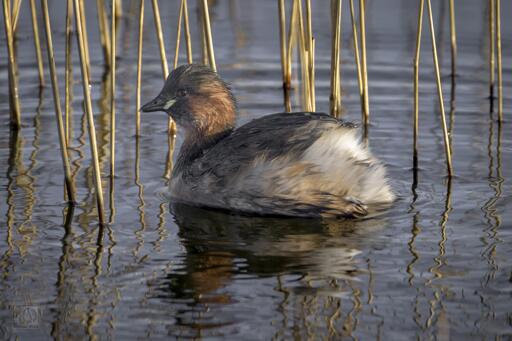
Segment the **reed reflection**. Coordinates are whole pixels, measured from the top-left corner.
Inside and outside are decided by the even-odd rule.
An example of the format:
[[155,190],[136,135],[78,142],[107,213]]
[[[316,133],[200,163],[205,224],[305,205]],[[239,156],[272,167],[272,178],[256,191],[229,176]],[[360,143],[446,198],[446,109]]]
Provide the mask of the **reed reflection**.
[[214,313],[223,306],[238,304],[228,289],[232,283],[239,280],[238,275],[258,279],[275,277],[279,284],[273,289],[283,295],[283,300],[276,311],[283,316],[284,323],[282,333],[286,333],[292,325],[304,325],[303,335],[308,330],[314,335],[317,328],[332,329],[332,335],[350,335],[357,327],[357,316],[367,301],[361,297],[366,290],[358,280],[369,272],[367,262],[357,256],[373,244],[371,236],[385,227],[386,222],[382,217],[358,221],[321,221],[285,218],[238,216],[218,211],[207,210],[180,204],[171,204],[171,210],[179,227],[179,236],[186,251],[180,263],[156,284],[158,299],[169,299],[176,307],[176,317],[178,325],[190,328],[191,335],[199,335],[201,331],[215,324],[231,323],[220,319],[225,319],[230,315],[218,316]]

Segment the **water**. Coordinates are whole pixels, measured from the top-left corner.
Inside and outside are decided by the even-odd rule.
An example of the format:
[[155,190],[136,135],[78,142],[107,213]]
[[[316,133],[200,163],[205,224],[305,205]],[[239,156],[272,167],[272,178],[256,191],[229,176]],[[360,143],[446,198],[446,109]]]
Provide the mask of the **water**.
[[[420,78],[420,167],[417,186],[413,186],[412,155],[412,61],[415,39],[416,1],[368,1],[368,58],[371,114],[370,143],[373,152],[385,162],[400,200],[381,217],[357,221],[324,221],[244,217],[180,206],[168,208],[165,173],[167,149],[166,118],[163,114],[142,114],[142,136],[137,140],[134,135],[137,18],[123,19],[120,28],[117,99],[117,160],[113,223],[102,229],[97,222],[91,165],[76,50],[74,56],[73,136],[70,150],[79,203],[72,213],[64,204],[63,177],[50,87],[39,92],[27,2],[23,2],[18,41],[19,78],[23,126],[18,136],[9,130],[5,37],[1,34],[0,86],[0,223],[0,338],[41,339],[183,338],[228,339],[462,339],[507,339],[512,337],[512,222],[510,117],[512,105],[512,25],[503,19],[504,124],[498,126],[488,98],[488,61],[487,4],[477,0],[457,2],[458,63],[454,112],[450,112],[448,3],[434,5],[448,120],[452,131],[455,178],[447,182],[442,137],[427,25],[423,37]],[[218,72],[232,84],[240,105],[240,124],[267,113],[283,111],[276,3],[271,1],[217,1],[211,8]],[[108,83],[105,79],[94,5],[87,11],[92,63],[93,101],[105,190],[108,199],[108,142],[109,134]],[[328,110],[329,76],[329,1],[314,1],[313,27],[317,42],[317,110]],[[360,120],[360,108],[349,31],[349,12],[344,6],[343,67],[343,109],[348,120]],[[163,84],[149,1],[146,14],[142,101],[150,100]],[[64,85],[64,8],[60,1],[50,1],[60,85]],[[177,3],[160,1],[168,58],[173,56]],[[194,2],[190,2],[195,61],[200,58]],[[125,13],[137,8],[138,1],[124,1]],[[512,3],[502,1],[503,18],[512,11]]]

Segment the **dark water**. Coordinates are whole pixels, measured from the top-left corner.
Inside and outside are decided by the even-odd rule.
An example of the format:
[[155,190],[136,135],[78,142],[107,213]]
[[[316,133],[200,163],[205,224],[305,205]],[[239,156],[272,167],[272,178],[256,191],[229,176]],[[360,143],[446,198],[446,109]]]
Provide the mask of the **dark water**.
[[[8,99],[5,36],[0,37],[0,223],[0,338],[21,339],[203,338],[208,339],[437,339],[512,339],[512,146],[510,119],[512,112],[512,26],[508,20],[503,20],[504,124],[498,125],[488,97],[488,64],[487,1],[456,1],[459,52],[454,109],[450,114],[448,1],[433,4],[440,52],[447,114],[452,131],[455,178],[447,182],[428,31],[425,26],[420,80],[420,168],[417,185],[413,187],[412,156],[412,61],[415,39],[416,1],[368,1],[367,30],[371,120],[370,147],[386,163],[400,200],[381,217],[358,221],[323,221],[244,217],[180,206],[168,207],[165,173],[167,149],[166,118],[162,113],[142,116],[142,137],[134,138],[137,19],[126,15],[120,26],[117,99],[117,171],[115,183],[113,224],[101,229],[97,223],[90,156],[76,51],[74,57],[73,137],[70,148],[79,204],[72,212],[64,203],[62,170],[50,87],[39,92],[27,2],[23,2],[17,46],[23,127],[17,135],[8,128]],[[270,112],[283,111],[276,2],[268,1],[216,1],[211,10],[215,48],[219,73],[231,83],[239,100],[241,123]],[[106,196],[108,200],[108,147],[109,131],[108,82],[102,79],[104,68],[97,30],[95,8],[92,4],[88,8],[94,107]],[[328,110],[329,74],[329,1],[314,1],[313,31],[317,39],[317,110]],[[343,107],[347,120],[361,119],[349,25],[348,7],[344,7],[343,72]],[[147,0],[142,101],[148,100],[160,90],[162,79],[150,5]],[[50,1],[60,85],[64,85],[64,1]],[[160,1],[169,60],[173,55],[177,3]],[[190,2],[195,60],[200,60],[194,1]],[[501,1],[504,19],[512,12],[512,3]],[[138,7],[138,1],[124,1],[125,14]]]

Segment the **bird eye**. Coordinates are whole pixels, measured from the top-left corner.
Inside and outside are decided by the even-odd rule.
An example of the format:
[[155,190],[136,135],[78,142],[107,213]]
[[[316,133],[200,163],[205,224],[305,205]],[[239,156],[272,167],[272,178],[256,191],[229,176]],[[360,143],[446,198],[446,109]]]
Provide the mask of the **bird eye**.
[[183,97],[187,95],[187,91],[183,89],[178,89],[176,93],[177,97]]

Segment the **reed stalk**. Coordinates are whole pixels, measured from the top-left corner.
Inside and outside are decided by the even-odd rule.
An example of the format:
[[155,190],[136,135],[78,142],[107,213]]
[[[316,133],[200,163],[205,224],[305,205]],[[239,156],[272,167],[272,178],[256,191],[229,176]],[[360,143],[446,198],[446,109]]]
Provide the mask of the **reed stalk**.
[[446,162],[447,166],[448,176],[451,177],[453,173],[451,155],[451,150],[446,121],[445,114],[441,80],[439,64],[438,60],[436,44],[431,4],[430,0],[427,0],[427,6],[429,17],[430,27],[432,46],[432,51],[435,70],[437,88],[440,108],[440,112],[444,139]]
[[161,60],[161,64],[163,77],[165,82],[169,73],[167,59],[165,49],[161,23],[159,8],[158,4],[158,0],[152,0],[153,13],[156,33],[158,41]]
[[70,145],[71,139],[71,99],[73,91],[72,70],[72,62],[71,49],[72,39],[73,31],[72,33],[73,5],[72,0],[67,0],[66,25],[65,57],[65,125],[66,141],[67,145]]
[[[110,49],[111,53],[110,69],[111,83],[110,81],[111,88],[110,90],[111,94],[110,99],[110,132],[111,130],[110,139],[110,167],[111,187],[111,192],[113,189],[113,180],[115,173],[115,150],[116,128],[116,113],[115,102],[116,80],[116,23],[117,19],[116,8],[116,0],[112,0],[111,17],[111,40],[110,38],[111,45]],[[112,212],[112,206],[111,209]]]
[[100,40],[106,64],[109,64],[111,60],[111,46],[109,30],[108,25],[108,21],[107,16],[105,12],[105,5],[104,0],[96,0],[97,14],[98,18],[98,22],[100,33]]
[[283,89],[289,89],[291,86],[291,77],[288,73],[286,46],[286,27],[285,0],[279,0],[278,4],[279,16],[279,26],[280,46],[281,66],[283,86]]
[[[296,43],[297,18],[297,2],[294,0],[292,5],[288,35],[287,43],[286,62],[286,75],[287,89],[291,89],[292,65],[292,55],[294,46]],[[289,112],[291,110],[291,106],[290,108]]]
[[202,0],[203,10],[203,15],[205,34],[207,46],[208,57],[211,68],[216,72],[217,71],[215,58],[213,44],[212,33],[207,0]]
[[339,70],[340,56],[340,52],[341,20],[341,8],[342,0],[332,0],[333,12],[333,21],[334,25],[332,26],[331,57],[331,77],[330,81],[331,85],[330,94],[330,112],[332,116],[337,117],[339,116],[340,108],[338,107],[339,103],[339,98],[340,94],[339,90],[340,82]]
[[496,10],[496,37],[497,59],[497,69],[498,91],[498,117],[500,124],[503,120],[503,95],[502,72],[502,55],[501,32],[501,0],[496,0],[495,8]]
[[136,136],[140,136],[140,110],[141,104],[140,95],[141,83],[142,61],[143,35],[144,13],[144,0],[140,0],[139,21],[138,49],[137,70],[136,93]]
[[88,37],[86,24],[85,9],[84,4],[85,0],[81,0],[79,4],[80,6],[79,11],[75,10],[76,15],[80,14],[81,18],[80,17],[81,26],[84,48],[85,55],[84,55],[86,63],[87,79],[88,83],[91,84],[90,67],[90,59],[88,41]]
[[365,130],[369,123],[369,117],[370,113],[369,106],[368,78],[367,73],[367,61],[366,38],[365,17],[366,13],[365,6],[365,0],[359,0],[360,8],[360,25],[361,53],[361,57],[362,69],[361,67],[363,86],[364,112],[363,110]]
[[16,67],[16,63],[14,53],[14,46],[12,26],[12,20],[10,14],[10,7],[9,0],[3,0],[4,25],[8,54],[8,73],[9,81],[10,103],[10,117],[11,125],[16,129],[21,128],[21,113],[20,109],[18,87],[15,69]]
[[419,3],[417,26],[416,44],[414,62],[414,95],[413,130],[413,169],[417,171],[418,165],[418,147],[419,125],[419,66],[420,56],[421,40],[423,20],[424,0],[420,0]]
[[299,36],[299,52],[301,68],[302,88],[302,93],[304,110],[311,111],[310,97],[309,84],[310,86],[308,68],[309,62],[309,54],[308,50],[309,46],[308,44],[304,27],[302,5],[302,0],[294,0],[297,4],[297,9]]
[[450,14],[450,26],[451,48],[451,65],[452,77],[455,77],[456,71],[456,65],[457,49],[456,28],[455,19],[455,15],[454,0],[450,0],[449,6]]
[[75,198],[74,189],[71,177],[70,165],[68,156],[66,138],[63,124],[58,82],[57,77],[52,38],[51,28],[48,10],[47,0],[41,0],[41,6],[43,13],[43,18],[45,26],[45,31],[47,44],[48,64],[49,64],[55,110],[57,125],[60,147],[65,177],[66,192],[69,201],[74,202]]
[[311,40],[311,45],[310,73],[310,84],[311,106],[311,110],[312,112],[316,112],[316,103],[315,82],[315,40],[313,37]]
[[361,70],[361,66],[359,53],[359,49],[358,36],[355,15],[353,0],[350,0],[350,9],[352,29],[352,37],[354,48],[354,56],[357,70],[358,84],[361,106],[361,112],[364,121],[364,103],[363,84]]
[[192,65],[193,61],[192,48],[192,43],[191,39],[189,22],[188,7],[187,0],[183,0],[184,4],[184,19],[185,35],[187,51],[187,62]]
[[489,0],[489,39],[490,43],[489,48],[490,49],[489,58],[490,73],[489,84],[490,93],[491,107],[493,102],[495,78],[495,25],[494,27],[495,21],[495,13],[494,0]]
[[19,21],[19,15],[20,13],[22,0],[14,0],[12,10],[12,26],[13,36],[17,35],[16,34],[17,29],[17,25]]
[[74,0],[75,20],[77,35],[77,40],[78,44],[82,79],[82,85],[84,96],[86,113],[88,124],[88,129],[90,140],[90,146],[93,164],[98,215],[100,224],[104,224],[105,220],[104,218],[103,193],[97,147],[96,136],[90,91],[89,86],[87,65],[86,62],[86,45],[84,33],[82,29],[84,24],[82,21],[83,15],[81,12],[80,0]]
[[183,19],[184,5],[184,0],[181,0],[177,25],[177,29],[176,44],[175,51],[173,68],[176,69],[178,64],[181,33],[181,28]]
[[39,82],[40,86],[44,86],[45,83],[44,78],[43,62],[42,57],[40,42],[39,36],[39,32],[37,18],[35,0],[30,0],[30,5],[32,24],[34,39],[34,45],[36,56],[37,63],[38,67]]
[[[209,63],[208,55],[207,50],[206,31],[205,26],[204,13],[203,6],[201,6],[197,12],[199,17],[198,19],[201,23],[201,30],[200,28],[201,34],[201,42],[202,62],[204,65],[208,65]],[[199,0],[197,1],[201,1],[203,0]]]

